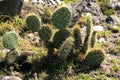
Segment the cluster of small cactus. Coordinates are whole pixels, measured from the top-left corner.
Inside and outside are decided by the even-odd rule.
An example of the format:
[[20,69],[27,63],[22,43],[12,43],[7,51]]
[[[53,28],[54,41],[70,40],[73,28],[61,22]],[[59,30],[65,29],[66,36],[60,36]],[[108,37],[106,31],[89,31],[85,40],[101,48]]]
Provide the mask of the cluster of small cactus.
[[[37,22],[40,21],[39,16],[38,18],[36,14],[37,21],[34,22],[34,24],[28,23],[34,21],[29,18],[30,17],[34,16],[32,15],[27,16],[26,21],[26,25],[27,23],[28,28],[34,31],[35,29],[36,28],[39,34],[40,38],[44,41],[45,45],[48,49],[48,54],[57,54],[61,59],[66,61],[66,60],[69,56],[67,55],[71,55],[68,53],[71,53],[77,56],[77,58],[76,60],[80,59],[80,62],[81,60],[83,64],[90,66],[99,66],[103,61],[105,57],[104,51],[100,49],[94,48],[96,36],[96,31],[92,31],[91,29],[93,25],[92,21],[92,17],[90,13],[87,14],[86,19],[87,19],[86,26],[86,36],[84,41],[82,41],[80,29],[80,26],[78,25],[76,25],[72,28],[74,29],[67,28],[68,24],[70,23],[71,15],[71,11],[66,6],[62,6],[56,10],[55,11],[51,16],[50,18],[51,22],[48,26],[48,24],[46,24],[39,26],[34,26],[37,24],[41,25],[39,24],[42,22]],[[31,25],[31,28],[29,28],[29,25]]]
[[17,48],[18,44],[18,37],[16,33],[14,32],[7,32],[3,37],[3,46],[8,49],[9,49],[11,50],[7,53],[6,60],[9,64],[10,64],[14,63],[19,54],[18,53],[18,52],[14,50]]

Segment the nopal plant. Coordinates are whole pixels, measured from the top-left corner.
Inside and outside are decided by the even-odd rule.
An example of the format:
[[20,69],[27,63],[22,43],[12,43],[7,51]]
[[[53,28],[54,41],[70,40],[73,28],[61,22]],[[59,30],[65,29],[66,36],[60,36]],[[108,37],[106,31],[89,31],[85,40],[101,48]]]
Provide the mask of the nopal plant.
[[7,53],[6,60],[9,64],[10,64],[14,63],[19,54],[18,53],[18,52],[14,50],[17,48],[18,44],[18,37],[16,33],[11,31],[12,32],[7,32],[3,37],[3,46],[8,49],[11,50]]
[[[75,25],[72,30],[66,26],[70,25],[69,24],[71,19],[71,12],[68,7],[64,6],[62,6],[54,11],[50,18],[51,23],[50,24],[46,24],[40,25],[38,30],[38,27],[36,28],[40,37],[44,42],[45,45],[48,50],[48,56],[49,54],[52,55],[57,54],[58,57],[66,62],[68,58],[71,54],[72,57],[74,57],[74,61],[78,60],[81,61],[84,65],[91,66],[99,66],[103,61],[105,57],[104,51],[102,49],[96,48],[95,49],[95,44],[97,31],[95,29],[93,32],[92,28],[93,24],[92,21],[92,17],[90,13],[86,15],[86,36],[84,41],[82,42],[81,32],[80,31],[80,27],[78,27],[78,25]],[[26,22],[30,22],[31,19],[26,18]],[[34,23],[36,24],[42,23],[37,21]],[[40,17],[35,17],[38,18],[37,20],[39,20],[39,18]],[[76,56],[72,56],[72,54],[74,55]],[[26,17],[31,17],[29,16],[28,16]],[[77,24],[79,22],[75,23]],[[35,27],[33,26],[32,26],[30,27]],[[32,28],[31,29],[32,31]],[[96,60],[97,59],[99,60]]]

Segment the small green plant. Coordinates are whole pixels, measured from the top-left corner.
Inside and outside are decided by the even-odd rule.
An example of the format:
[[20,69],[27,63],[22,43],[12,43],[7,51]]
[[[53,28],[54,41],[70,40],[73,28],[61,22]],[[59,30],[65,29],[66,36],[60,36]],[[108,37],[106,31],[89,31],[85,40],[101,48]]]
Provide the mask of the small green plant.
[[110,8],[106,9],[102,9],[104,15],[108,15],[107,16],[115,14],[115,10],[113,8]]
[[120,45],[120,39],[118,39],[117,41],[116,39],[116,44],[119,45]]
[[117,23],[116,26],[120,27],[120,23]]
[[111,61],[112,63],[112,70],[115,72],[120,70],[120,67],[118,66],[120,61],[118,61],[118,60],[113,58]]
[[120,55],[120,45],[116,45],[118,46],[112,47],[111,46],[110,51],[113,55],[114,54]]
[[66,3],[74,3],[78,1],[79,0],[62,0]]
[[108,16],[114,14],[115,14],[115,10],[111,7],[109,6],[110,4],[110,0],[96,0],[96,2],[100,5],[101,11],[102,9],[103,14]]
[[91,80],[92,78],[88,75],[84,73],[79,73],[81,74],[77,75],[78,76],[74,79],[77,80]]
[[100,76],[99,74],[96,78],[97,80],[101,79],[99,80],[106,80],[107,78],[108,77],[102,74]]
[[111,28],[111,31],[114,33],[119,33],[120,29],[120,27],[116,26],[116,27]]
[[112,32],[110,31],[105,31],[107,30],[99,32],[98,31],[98,36],[106,38],[107,37],[111,36]]

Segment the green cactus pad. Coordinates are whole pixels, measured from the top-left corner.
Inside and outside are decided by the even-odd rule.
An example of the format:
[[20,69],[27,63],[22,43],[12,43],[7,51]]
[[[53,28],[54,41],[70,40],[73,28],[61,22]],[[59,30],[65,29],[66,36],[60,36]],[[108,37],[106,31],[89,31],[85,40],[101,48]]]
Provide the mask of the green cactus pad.
[[91,28],[93,25],[92,17],[91,13],[87,13],[86,16],[87,20],[86,25],[86,36],[84,42],[84,53],[86,53],[86,52],[90,46],[91,33]]
[[52,35],[52,29],[50,25],[43,25],[40,29],[38,33],[39,33],[40,38],[44,41],[49,41]]
[[102,50],[98,49],[94,49],[90,51],[89,51],[85,58],[84,62],[85,64],[86,65],[90,67],[96,67],[100,66],[100,64],[104,61],[105,57],[105,54]]
[[68,37],[65,41],[60,48],[58,52],[58,56],[62,59],[65,60],[69,54],[73,45],[74,41],[75,40],[71,37]]
[[74,45],[75,53],[79,53],[83,50],[83,46],[81,36],[80,27],[77,27],[77,25],[74,29],[74,35],[73,36],[75,40],[74,41]]
[[33,31],[33,32],[37,32],[39,29],[41,22],[40,18],[35,14],[28,14],[26,18],[26,24],[28,28],[29,29]]
[[64,29],[66,26],[67,28],[67,26],[69,23],[71,18],[71,14],[70,10],[66,7],[62,7],[58,9],[53,13],[53,14],[51,18],[51,21],[54,26],[59,29]]
[[8,54],[6,58],[7,63],[11,64],[15,62],[19,56],[19,53],[17,51],[13,50],[9,52],[8,53]]
[[7,32],[3,37],[3,46],[8,49],[12,49],[10,50],[16,49],[16,48],[18,45],[18,37],[16,33],[14,32]]
[[55,48],[59,48],[66,39],[67,38],[70,36],[70,31],[67,29],[63,29],[65,30],[59,30],[59,31],[55,33],[53,40],[53,44]]

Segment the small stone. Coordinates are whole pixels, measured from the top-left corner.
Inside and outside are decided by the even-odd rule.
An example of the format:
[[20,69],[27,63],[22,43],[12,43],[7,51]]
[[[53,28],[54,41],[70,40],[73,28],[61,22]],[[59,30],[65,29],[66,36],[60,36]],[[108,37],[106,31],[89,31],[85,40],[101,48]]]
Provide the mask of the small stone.
[[1,80],[23,80],[21,78],[14,76],[6,76]]

